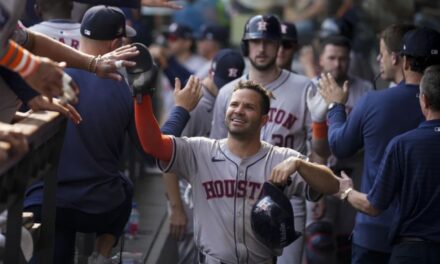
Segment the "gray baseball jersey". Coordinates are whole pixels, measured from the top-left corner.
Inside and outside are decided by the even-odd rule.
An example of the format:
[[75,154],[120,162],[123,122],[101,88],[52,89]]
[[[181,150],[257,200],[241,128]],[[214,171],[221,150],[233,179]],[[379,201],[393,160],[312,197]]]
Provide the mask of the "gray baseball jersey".
[[[261,139],[275,145],[294,149],[304,154],[307,154],[307,146],[306,141],[310,132],[311,118],[306,103],[306,94],[308,87],[314,84],[308,78],[282,69],[280,76],[275,80],[265,86],[273,95],[276,99],[271,99],[271,104],[268,123],[262,128]],[[225,123],[225,113],[234,88],[239,80],[245,80],[249,77],[246,74],[239,79],[232,81],[221,88],[218,95],[215,103],[210,137],[217,139],[225,138],[227,135],[227,129]]]
[[[159,167],[165,172],[173,172],[185,178],[192,184],[193,190],[194,212],[194,227],[195,243],[202,252],[225,263],[267,263],[275,255],[280,255],[281,251],[268,248],[255,237],[251,229],[250,218],[250,210],[260,196],[262,185],[269,177],[273,168],[288,157],[295,156],[302,156],[299,152],[286,148],[280,148],[262,141],[262,146],[258,153],[246,159],[241,159],[230,152],[226,143],[226,139],[216,140],[200,137],[192,138],[173,138],[174,150],[171,160],[168,164],[160,162]],[[294,195],[313,200],[319,199],[320,194],[312,190],[298,173],[293,173],[292,178],[292,184],[284,191],[288,195]]]
[[28,28],[30,30],[41,33],[76,49],[79,49],[80,38],[81,36],[80,32],[80,28],[81,24],[68,20],[64,20],[59,19],[55,20],[44,21]]
[[[265,86],[270,90],[276,99],[271,99],[271,106],[269,114],[269,121],[262,130],[262,140],[266,141],[274,145],[295,149],[303,154],[307,154],[307,141],[310,130],[311,118],[306,103],[306,93],[309,86],[313,86],[312,82],[307,78],[303,76],[283,70],[278,78]],[[213,124],[211,130],[211,137],[216,138],[222,138],[227,136],[227,130],[224,121],[227,107],[234,87],[238,83],[238,79],[226,85],[220,89],[214,108]],[[303,249],[303,237],[302,237],[286,248],[283,254],[278,260],[281,263],[300,263]],[[295,226],[298,231],[304,233],[306,218],[306,210],[304,200],[295,196],[291,200],[295,215]],[[242,76],[242,80],[247,78],[247,76]]]

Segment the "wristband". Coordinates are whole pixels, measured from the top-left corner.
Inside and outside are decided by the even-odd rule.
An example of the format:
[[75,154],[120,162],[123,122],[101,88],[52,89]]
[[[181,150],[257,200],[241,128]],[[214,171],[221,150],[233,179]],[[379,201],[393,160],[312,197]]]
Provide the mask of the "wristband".
[[328,127],[326,121],[322,121],[324,122],[312,122],[312,134],[314,139],[326,139],[328,134]]
[[17,72],[24,78],[26,78],[37,70],[40,64],[40,60],[39,57],[34,55],[25,49],[24,49],[19,45],[15,42],[11,40],[9,40],[8,50],[5,55],[0,61],[0,65],[2,65],[11,70]]

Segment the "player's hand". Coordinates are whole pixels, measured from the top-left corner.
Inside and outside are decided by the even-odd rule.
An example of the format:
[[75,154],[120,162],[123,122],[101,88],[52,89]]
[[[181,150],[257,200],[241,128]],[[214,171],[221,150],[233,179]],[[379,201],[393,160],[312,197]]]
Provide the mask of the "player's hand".
[[269,176],[269,181],[278,186],[285,186],[289,183],[289,178],[292,174],[298,170],[301,161],[302,160],[296,157],[291,157],[276,165],[272,170],[270,178]]
[[116,80],[120,81],[123,77],[119,74],[117,70],[123,67],[131,67],[136,65],[137,63],[127,60],[136,56],[140,53],[135,46],[129,45],[125,45],[115,50],[105,54],[99,59],[97,59],[96,66],[96,75],[102,78],[107,78]]
[[341,177],[339,178],[338,176],[339,186],[339,192],[333,195],[341,199],[341,196],[347,189],[352,188],[354,187],[353,182],[351,178],[343,171],[341,173]]
[[7,160],[11,156],[19,155],[23,155],[28,152],[29,148],[26,136],[18,129],[12,125],[0,123],[0,141],[8,142],[9,146],[3,144],[0,148],[0,164]]
[[61,104],[60,100],[59,100],[55,98],[51,101],[48,100],[48,98],[40,95],[40,96],[35,97],[28,102],[28,106],[33,110],[31,111],[39,111],[43,110],[54,111],[58,112],[64,115],[68,118],[72,120],[75,124],[79,124],[82,120],[82,118],[80,115],[73,106],[68,103]]
[[326,116],[328,107],[328,105],[324,99],[318,91],[315,86],[310,86],[307,92],[307,95],[306,100],[307,106],[311,114],[312,121],[320,123],[326,120]]
[[326,102],[327,104],[336,103],[345,104],[347,101],[349,92],[347,91],[349,90],[348,81],[345,81],[342,88],[337,84],[333,77],[330,73],[326,73],[328,74],[321,74],[321,76],[318,82],[319,91],[322,96]]
[[183,239],[186,232],[186,230],[188,222],[187,216],[183,208],[173,208],[171,209],[170,218],[170,234],[173,238],[177,240],[181,240]]
[[192,75],[191,75],[185,87],[182,90],[180,79],[176,78],[175,81],[174,97],[176,106],[179,106],[185,109],[189,112],[193,110],[197,105],[203,95],[201,90],[202,86],[200,80]]
[[141,5],[145,6],[154,7],[162,7],[174,9],[178,10],[183,8],[182,6],[175,3],[176,2],[171,2],[168,0],[141,0]]
[[62,95],[62,90],[63,84],[62,79],[66,63],[64,62],[57,63],[47,58],[40,58],[40,63],[36,71],[23,79],[34,89],[41,94],[48,97],[50,101],[52,97],[56,97]]

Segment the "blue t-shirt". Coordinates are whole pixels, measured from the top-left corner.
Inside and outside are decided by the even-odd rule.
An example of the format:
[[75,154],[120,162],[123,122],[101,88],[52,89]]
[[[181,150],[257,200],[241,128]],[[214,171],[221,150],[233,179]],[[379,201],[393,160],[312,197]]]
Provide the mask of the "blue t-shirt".
[[[142,155],[147,156],[141,148],[135,127],[133,98],[127,84],[123,81],[116,81],[108,79],[102,79],[88,72],[75,69],[67,69],[66,71],[80,87],[79,102],[75,107],[84,119],[79,125],[75,125],[69,120],[67,126],[59,163],[58,172],[57,207],[72,208],[88,213],[100,213],[112,210],[118,206],[124,201],[126,193],[132,193],[132,184],[129,178],[125,177],[120,170],[120,164],[123,152],[125,136],[127,132],[130,138]],[[164,134],[180,136],[190,116],[186,110],[180,107],[174,107],[167,121],[161,129]],[[40,180],[26,191],[25,207],[42,203],[43,189],[43,184]]]
[[[120,167],[125,137],[127,131],[133,140],[138,141],[135,128],[133,100],[130,90],[125,82],[106,79],[102,79],[88,72],[75,69],[67,69],[66,71],[80,87],[79,102],[75,107],[84,119],[78,126],[68,121],[61,153],[57,175],[58,179],[58,187],[56,197],[58,207],[77,209],[87,213],[100,213],[112,210],[121,204],[125,198],[126,191],[132,191],[132,182],[120,172]],[[25,206],[42,203],[42,182],[38,182],[27,190]]]
[[390,238],[391,242],[400,236],[420,237],[426,239],[440,242],[440,174],[440,120],[433,120],[422,123],[418,128],[396,137],[391,141],[386,150],[374,185],[367,197],[373,207],[383,210],[387,209],[392,202],[396,199],[396,206],[391,227]]
[[[360,191],[367,194],[371,189],[374,183],[384,151],[391,139],[398,135],[417,127],[424,119],[420,109],[419,101],[416,95],[419,91],[419,85],[407,85],[402,82],[395,87],[384,90],[368,92],[356,103],[347,119],[344,107],[340,106],[335,107],[328,113],[329,131],[329,141],[332,152],[337,158],[345,158],[351,156],[364,147],[364,165]],[[392,204],[389,209],[384,211],[377,217],[372,217],[362,213],[357,213],[353,236],[353,243],[372,250],[390,252],[391,247],[387,240],[394,213]]]

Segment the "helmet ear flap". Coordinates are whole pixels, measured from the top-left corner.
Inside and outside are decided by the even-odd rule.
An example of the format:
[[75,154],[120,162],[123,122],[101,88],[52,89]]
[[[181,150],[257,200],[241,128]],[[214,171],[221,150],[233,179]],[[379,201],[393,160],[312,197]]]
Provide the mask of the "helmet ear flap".
[[242,54],[245,58],[246,57],[249,55],[249,51],[248,42],[249,41],[243,40],[241,42],[241,48]]

